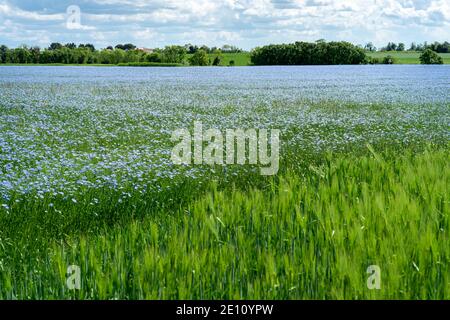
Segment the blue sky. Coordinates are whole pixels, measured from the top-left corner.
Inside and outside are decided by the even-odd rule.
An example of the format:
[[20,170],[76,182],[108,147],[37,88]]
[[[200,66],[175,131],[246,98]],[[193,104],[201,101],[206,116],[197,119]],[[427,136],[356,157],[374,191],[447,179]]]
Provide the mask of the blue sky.
[[[224,44],[233,44],[246,49],[265,44],[291,42],[300,40],[313,41],[318,39],[335,40],[345,40],[358,44],[364,44],[370,40],[378,46],[384,45],[389,41],[410,43],[414,42],[450,40],[450,0],[353,0],[349,1],[335,0],[89,0],[57,0],[0,0],[0,43],[13,47],[25,44],[46,47],[51,42],[59,42],[92,43],[99,47],[131,42],[140,47],[162,47],[169,44],[205,44],[209,46],[220,46]],[[80,8],[80,16],[73,10],[68,10],[72,6]]]

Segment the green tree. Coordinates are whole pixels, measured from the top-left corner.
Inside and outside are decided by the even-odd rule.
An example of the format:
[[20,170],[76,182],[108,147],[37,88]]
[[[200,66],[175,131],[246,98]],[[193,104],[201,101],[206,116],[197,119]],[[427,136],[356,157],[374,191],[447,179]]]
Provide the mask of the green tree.
[[184,47],[180,46],[167,46],[163,51],[162,49],[161,58],[162,62],[167,63],[183,63],[186,56],[186,50]]
[[13,61],[11,62],[15,63],[26,64],[32,62],[31,55],[27,47],[21,47],[19,48],[14,49],[12,56],[13,57]]
[[7,46],[3,45],[1,45],[0,48],[0,63],[6,63],[7,61],[8,52],[9,50]]
[[426,49],[422,54],[420,57],[421,64],[443,64],[443,58],[437,54],[437,53],[430,49]]
[[58,50],[62,48],[63,47],[62,44],[58,43],[51,43],[48,49],[51,50]]
[[399,43],[397,47],[397,51],[405,51],[406,47],[404,43]]
[[161,59],[160,54],[159,54],[155,52],[153,53],[147,54],[146,56],[146,60],[147,62],[160,63],[161,61]]
[[93,52],[97,51],[96,50],[94,45],[92,44],[81,44],[80,43],[79,48],[85,48],[91,50]]
[[216,50],[214,51],[215,57],[212,64],[214,66],[220,66],[223,59],[223,56],[221,50]]
[[364,48],[367,51],[372,52],[376,51],[376,48],[372,42],[370,42],[366,44]]
[[416,51],[417,50],[417,46],[415,42],[412,42],[410,48],[410,49],[407,50],[409,51]]
[[36,64],[40,63],[40,59],[41,51],[39,47],[35,46],[35,47],[29,49],[29,50],[31,57],[31,62]]
[[364,49],[347,42],[332,42],[318,41],[314,43],[298,42],[293,44],[271,45],[254,49],[251,54],[251,60],[253,64],[258,65],[328,65],[351,64],[364,64],[369,61]]
[[189,61],[191,65],[196,66],[205,66],[209,65],[209,60],[208,55],[206,51],[202,49],[200,49],[190,57]]
[[64,45],[66,48],[73,49],[77,48],[76,44],[74,43],[68,43]]

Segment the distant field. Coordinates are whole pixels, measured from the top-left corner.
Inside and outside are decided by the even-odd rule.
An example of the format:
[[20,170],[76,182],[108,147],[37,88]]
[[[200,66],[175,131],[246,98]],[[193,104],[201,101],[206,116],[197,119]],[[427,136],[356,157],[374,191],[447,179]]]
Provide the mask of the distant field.
[[[381,59],[389,55],[393,56],[397,59],[396,63],[401,64],[420,64],[420,62],[419,58],[421,54],[420,52],[376,52],[372,53],[368,53],[368,55],[375,58],[379,58]],[[450,53],[446,54],[439,54],[443,57],[445,65],[446,64],[450,64]]]
[[[250,53],[248,52],[245,52],[241,53],[223,53],[222,55],[222,59],[223,57],[221,64],[223,66],[229,66],[231,61],[235,61],[235,66],[247,66],[251,64],[250,57]],[[216,56],[216,54],[209,54],[209,57],[211,61],[212,62]],[[193,55],[188,55],[187,58],[188,59]]]
[[[373,53],[368,53],[369,56],[379,58],[381,59],[389,55],[390,55],[396,58],[396,64],[420,64],[419,58],[421,54],[420,52],[375,52]],[[228,54],[223,54],[223,58],[222,65],[229,65],[230,60],[234,60],[236,66],[244,66],[251,65],[250,55],[249,51],[244,53]],[[440,54],[443,58],[445,64],[450,64],[450,53],[446,54]],[[212,61],[214,59],[215,55],[210,55]]]
[[231,53],[223,54],[223,59],[222,64],[225,65],[229,65],[230,61],[234,60],[236,66],[245,66],[250,65],[251,61],[250,60],[250,53],[248,52],[245,52],[241,53]]

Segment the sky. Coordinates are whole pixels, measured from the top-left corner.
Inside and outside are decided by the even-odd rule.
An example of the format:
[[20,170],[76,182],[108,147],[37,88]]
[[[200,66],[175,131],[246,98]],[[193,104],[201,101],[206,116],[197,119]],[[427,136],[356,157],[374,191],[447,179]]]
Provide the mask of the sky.
[[24,44],[46,47],[52,42],[93,43],[98,49],[121,43],[132,43],[140,47],[154,48],[172,44],[182,45],[189,43],[200,45],[217,46],[231,44],[247,50],[266,44],[277,43],[288,43],[297,41],[334,40],[343,40],[363,45],[370,41],[379,47],[386,45],[389,41],[406,43],[408,45],[412,42],[450,41],[450,0],[245,0],[57,0],[0,0],[0,43],[13,48]]

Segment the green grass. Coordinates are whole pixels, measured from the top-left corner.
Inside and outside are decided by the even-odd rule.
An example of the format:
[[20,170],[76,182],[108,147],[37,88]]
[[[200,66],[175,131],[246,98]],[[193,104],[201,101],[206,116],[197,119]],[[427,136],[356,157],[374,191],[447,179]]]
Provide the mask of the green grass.
[[[235,62],[235,66],[247,66],[251,65],[250,53],[248,52],[244,52],[240,53],[222,53],[222,57],[221,66],[228,66],[230,65],[230,61],[234,61]],[[209,58],[212,65],[212,63],[217,55],[215,54],[208,54]],[[193,55],[187,55],[187,61],[191,56]]]
[[[251,65],[250,54],[251,53],[245,52],[241,53],[227,53],[223,54],[223,58],[222,65],[227,66],[230,64],[230,60],[235,62],[235,66],[246,66]],[[213,55],[209,55],[211,56],[211,60],[213,60],[215,56]]]
[[[419,58],[421,54],[420,52],[369,52],[367,53],[370,57],[382,59],[387,56],[389,55],[393,56],[396,60],[397,65],[398,64],[420,64],[420,60]],[[442,56],[444,60],[444,64],[450,64],[450,53],[446,54],[440,54],[440,56]]]
[[[234,185],[222,186],[219,176],[202,190],[192,193],[193,187],[180,182],[178,188],[165,195],[136,195],[125,203],[119,204],[112,194],[97,192],[93,194],[88,193],[76,204],[70,201],[52,200],[59,213],[47,206],[50,199],[16,204],[8,215],[2,214],[0,220],[0,299],[115,299],[435,299],[450,299],[449,195],[450,169],[448,148],[429,147],[420,152],[411,149],[386,151],[379,154],[369,146],[365,155],[329,154],[308,168],[285,171],[282,177],[244,188]],[[73,293],[65,287],[67,265],[80,265],[82,272],[82,289]],[[367,285],[367,268],[373,264],[381,267],[382,290],[368,290]],[[94,211],[89,205],[92,195],[100,199],[101,206]],[[154,206],[155,201],[172,205]],[[289,166],[296,167],[294,160]]]

